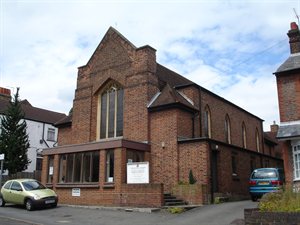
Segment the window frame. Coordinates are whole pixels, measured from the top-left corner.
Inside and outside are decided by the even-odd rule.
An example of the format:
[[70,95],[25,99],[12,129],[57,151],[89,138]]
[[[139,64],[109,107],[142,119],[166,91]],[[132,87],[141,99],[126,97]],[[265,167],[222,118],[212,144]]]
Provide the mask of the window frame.
[[[101,180],[99,179],[100,169],[100,151],[88,151],[86,152],[71,153],[63,154],[59,155],[59,173],[58,182],[59,184],[66,183],[66,184],[70,183],[70,184],[74,183],[78,184],[93,183],[97,183]],[[86,163],[85,159],[89,158],[88,170],[87,172],[85,167]]]
[[106,151],[106,165],[105,178],[105,182],[108,183],[114,183],[114,173],[115,175],[114,166],[115,162],[113,161],[115,161],[114,150],[112,149]]
[[295,181],[299,181],[300,179],[300,143],[299,143],[292,145],[293,162],[293,180]]
[[47,141],[51,141],[55,142],[55,138],[56,132],[54,128],[50,128],[50,126],[47,131]]
[[231,126],[230,119],[228,115],[228,113],[225,118],[225,139],[226,143],[231,144]]
[[242,136],[243,148],[245,148],[246,150],[247,146],[247,132],[245,123],[243,121],[242,126]]
[[204,114],[204,133],[205,137],[211,138],[211,114],[209,106],[208,105],[205,107]]
[[110,82],[99,94],[98,100],[99,104],[98,111],[99,109],[98,118],[98,126],[97,130],[99,134],[97,139],[105,139],[121,137],[123,136],[124,111],[124,90],[121,85],[114,82]]
[[258,129],[256,128],[255,134],[255,138],[256,148],[257,152],[261,152],[260,144],[259,135]]

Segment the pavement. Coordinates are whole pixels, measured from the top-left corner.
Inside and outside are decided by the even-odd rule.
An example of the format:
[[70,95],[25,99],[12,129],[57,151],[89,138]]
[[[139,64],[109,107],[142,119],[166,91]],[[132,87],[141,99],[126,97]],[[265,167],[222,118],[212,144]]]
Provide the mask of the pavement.
[[89,225],[243,225],[243,214],[244,208],[255,208],[257,204],[250,201],[242,201],[238,202],[233,202],[211,205],[206,205],[192,209],[180,214],[171,214],[166,209],[148,208],[111,207],[89,206],[84,206],[60,205],[56,208],[52,208],[32,211],[29,212],[22,207],[12,205],[8,205],[0,208],[0,225],[25,225],[29,224],[34,225],[59,225],[63,224],[82,225],[82,224]]

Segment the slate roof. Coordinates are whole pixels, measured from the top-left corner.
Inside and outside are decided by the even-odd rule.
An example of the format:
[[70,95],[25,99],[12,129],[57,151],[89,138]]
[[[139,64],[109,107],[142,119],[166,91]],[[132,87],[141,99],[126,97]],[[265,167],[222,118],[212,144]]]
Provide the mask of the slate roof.
[[300,137],[300,124],[294,124],[292,125],[288,125],[280,126],[277,134],[277,138],[280,139],[290,139],[296,137]]
[[275,73],[275,74],[283,72],[290,71],[296,69],[300,69],[300,53],[294,53],[296,54],[291,54],[287,60],[279,67]]
[[[24,118],[28,120],[30,120],[47,123],[52,124],[54,124],[59,120],[67,116],[66,115],[66,114],[56,112],[39,108],[35,107],[34,107],[26,100],[22,101],[21,102],[21,107],[25,115]],[[5,114],[5,112],[8,106],[9,106],[9,102],[4,100],[0,100],[0,114]]]
[[182,95],[168,84],[166,84],[162,91],[156,98],[148,107],[149,110],[161,109],[163,107],[167,107],[176,106],[187,109],[187,110],[192,111],[197,111],[197,110],[193,105],[187,98]]
[[160,82],[160,89],[167,84],[168,84],[172,87],[184,85],[194,84],[193,82],[175,72],[157,63],[157,69],[156,73]]

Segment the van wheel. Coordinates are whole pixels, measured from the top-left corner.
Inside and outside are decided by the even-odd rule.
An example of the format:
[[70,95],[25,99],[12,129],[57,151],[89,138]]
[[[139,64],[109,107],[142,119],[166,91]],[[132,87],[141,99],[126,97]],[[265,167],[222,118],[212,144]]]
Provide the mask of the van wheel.
[[255,202],[258,200],[258,197],[254,196],[251,196],[252,201]]
[[0,196],[0,206],[3,207],[5,206],[5,202],[2,196]]
[[27,199],[25,203],[25,206],[28,211],[32,211],[33,209],[33,205],[32,200],[28,199]]

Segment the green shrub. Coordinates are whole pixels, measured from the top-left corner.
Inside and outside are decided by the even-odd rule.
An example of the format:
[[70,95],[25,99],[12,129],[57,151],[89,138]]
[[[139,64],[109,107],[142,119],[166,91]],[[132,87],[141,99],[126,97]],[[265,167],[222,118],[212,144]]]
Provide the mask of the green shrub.
[[169,210],[168,211],[173,214],[179,214],[185,211],[185,209],[181,207],[172,207],[167,209]]
[[269,193],[264,195],[261,200],[258,207],[259,207],[260,211],[282,212],[300,212],[300,193],[295,193],[291,188],[285,189],[287,190],[277,192]]
[[190,170],[189,173],[189,184],[195,184],[197,181],[194,176],[192,170]]

